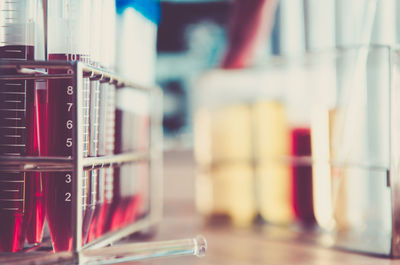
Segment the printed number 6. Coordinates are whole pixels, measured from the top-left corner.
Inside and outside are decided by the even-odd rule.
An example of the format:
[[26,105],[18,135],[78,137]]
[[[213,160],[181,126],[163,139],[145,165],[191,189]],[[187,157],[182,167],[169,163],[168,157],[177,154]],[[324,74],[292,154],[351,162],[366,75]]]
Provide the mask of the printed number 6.
[[72,129],[73,128],[73,124],[72,120],[68,120],[66,124],[67,129]]

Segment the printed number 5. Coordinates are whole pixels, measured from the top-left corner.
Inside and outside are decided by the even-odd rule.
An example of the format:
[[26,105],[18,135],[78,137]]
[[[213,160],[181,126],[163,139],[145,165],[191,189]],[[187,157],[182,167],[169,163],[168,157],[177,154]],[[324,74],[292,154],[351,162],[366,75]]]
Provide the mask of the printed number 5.
[[72,145],[72,138],[67,138],[66,143],[66,147],[71,147]]

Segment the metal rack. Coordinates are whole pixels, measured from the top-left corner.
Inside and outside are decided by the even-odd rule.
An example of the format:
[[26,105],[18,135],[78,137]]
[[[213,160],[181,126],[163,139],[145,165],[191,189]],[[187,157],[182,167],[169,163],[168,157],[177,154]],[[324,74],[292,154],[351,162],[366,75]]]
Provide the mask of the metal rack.
[[[0,71],[6,69],[17,69],[18,74],[12,75],[5,75],[0,73],[0,80],[38,80],[61,79],[71,79],[77,92],[73,94],[75,107],[72,111],[75,125],[72,138],[73,144],[71,157],[12,157],[0,156],[0,171],[4,170],[52,172],[65,170],[72,171],[75,177],[72,183],[72,215],[73,249],[78,253],[81,249],[102,247],[110,244],[133,233],[153,226],[160,220],[162,212],[162,130],[162,112],[160,108],[161,90],[156,87],[152,88],[147,88],[125,80],[114,74],[78,61],[32,61],[0,60]],[[151,100],[150,143],[149,152],[130,152],[100,157],[83,157],[83,127],[82,114],[83,100],[82,96],[83,78],[88,78],[103,83],[107,82],[116,86],[117,89],[127,87],[148,92]],[[82,246],[82,202],[81,198],[83,194],[82,188],[83,170],[119,166],[123,164],[136,162],[144,160],[150,161],[150,211],[147,216],[119,230],[110,232],[91,242]],[[68,74],[50,74],[39,69],[66,69]]]

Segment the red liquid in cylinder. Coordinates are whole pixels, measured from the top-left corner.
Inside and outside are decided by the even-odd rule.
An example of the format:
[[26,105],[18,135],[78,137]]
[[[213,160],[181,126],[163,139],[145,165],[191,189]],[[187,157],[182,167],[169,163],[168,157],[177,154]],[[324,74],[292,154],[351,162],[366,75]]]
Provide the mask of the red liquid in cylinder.
[[[148,174],[143,163],[138,162],[129,166],[129,169],[122,171],[121,180],[124,183],[122,187],[130,187],[130,190],[120,193],[125,195],[120,203],[117,214],[121,218],[114,223],[121,223],[124,225],[134,223],[141,213],[144,213],[145,204],[146,183],[149,179],[144,175]],[[139,151],[149,151],[150,141],[150,121],[149,116],[143,114],[136,114],[126,113],[126,119],[123,121],[125,126],[132,126],[132,129],[128,130],[133,132],[133,149]],[[123,145],[122,149],[127,149],[130,143],[128,139]],[[130,136],[126,131],[125,134],[125,139]],[[128,123],[132,120],[132,124]]]
[[149,213],[150,205],[150,163],[148,162],[142,162],[138,163],[138,174],[139,196],[139,203],[137,211],[138,216],[144,216]]
[[[100,89],[100,95],[99,128],[99,133],[98,137],[99,141],[98,155],[101,156],[114,154],[115,132],[115,88],[112,84],[102,83]],[[94,213],[89,235],[89,242],[94,239],[99,237],[108,231],[105,230],[105,224],[109,213],[109,209],[113,199],[113,186],[114,172],[113,168],[104,168],[99,170],[98,187],[97,192],[96,209]]]
[[[72,141],[72,133],[74,129],[73,114],[76,108],[75,104],[76,88],[74,87],[71,79],[56,79],[48,81],[48,126],[47,128],[48,136],[46,144],[49,156],[59,156],[68,157],[72,155],[72,149],[74,144]],[[72,250],[72,197],[72,185],[74,178],[72,172],[58,172],[54,173],[49,173],[46,178],[47,210],[46,214],[53,243],[53,247],[56,252],[61,251]],[[83,92],[84,108],[83,112],[84,146],[84,157],[88,155],[88,145],[89,141],[88,136],[88,114],[89,88],[84,79]],[[86,58],[80,55],[50,54],[48,60],[82,60]],[[87,194],[89,182],[89,173],[84,171],[83,176],[84,180],[83,187],[83,210],[86,211]],[[48,72],[54,74],[64,74],[68,72],[64,69],[53,69]]]
[[[44,173],[32,172],[34,173],[27,173],[27,188],[29,191],[26,196],[27,204],[27,212],[31,213],[32,215],[31,219],[28,224],[26,237],[28,243],[33,244],[41,243],[45,217],[45,204],[44,181]],[[32,144],[33,148],[30,155],[35,156],[46,156],[46,151],[44,147],[44,143],[47,137],[46,131],[47,119],[47,90],[43,87],[35,90],[35,102],[33,110],[30,112],[30,120],[34,120],[33,132],[30,132],[34,135]],[[45,83],[40,84],[45,86]],[[39,86],[38,82],[36,86]]]
[[[132,181],[135,181],[133,174],[137,175],[131,170],[131,165],[129,164],[114,169],[113,192],[113,198],[109,208],[109,215],[106,222],[104,231],[114,231],[126,225],[131,213],[127,212],[134,195],[134,190],[129,194],[125,192],[132,185]],[[135,119],[134,115],[125,110],[117,109],[115,117],[115,153],[120,153],[133,150],[134,145],[135,127],[134,125]]]
[[[33,147],[34,127],[32,111],[34,107],[34,81],[30,80],[0,80],[0,155],[4,156],[13,157],[25,156],[31,154]],[[22,249],[25,238],[27,225],[31,219],[32,212],[27,210],[28,199],[32,194],[31,184],[26,181],[27,177],[25,172],[0,171],[0,251],[5,252],[15,252]],[[0,47],[0,59],[10,59],[31,60],[34,56],[34,48],[31,46],[12,45]],[[11,69],[9,70],[2,70],[2,74],[17,74],[15,70]]]
[[[315,220],[313,206],[312,169],[312,164],[299,164],[292,166],[293,186],[293,204],[295,213],[297,218],[304,224],[309,224],[311,225],[315,223]],[[291,149],[293,157],[311,156],[311,140],[310,129],[306,128],[297,128],[292,130],[291,135],[292,144]]]

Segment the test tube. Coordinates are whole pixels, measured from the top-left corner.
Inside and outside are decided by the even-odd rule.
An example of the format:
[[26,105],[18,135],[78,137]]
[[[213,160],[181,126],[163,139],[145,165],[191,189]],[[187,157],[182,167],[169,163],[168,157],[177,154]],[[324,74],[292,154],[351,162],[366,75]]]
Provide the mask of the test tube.
[[98,249],[85,249],[77,254],[70,252],[64,252],[52,254],[46,253],[31,255],[17,256],[10,259],[10,257],[0,258],[0,262],[10,263],[17,265],[23,265],[27,264],[36,265],[74,264],[90,265],[113,264],[126,264],[127,262],[144,261],[150,259],[185,256],[196,256],[200,258],[205,256],[207,249],[207,241],[203,236],[199,235],[197,237],[184,239],[163,241],[138,243],[129,243]]
[[[88,35],[89,24],[88,17],[90,5],[90,0],[61,0],[48,2],[48,60],[77,60],[88,62]],[[48,80],[48,156],[72,156],[72,146],[78,143],[72,143],[72,133],[75,126],[72,114],[75,107],[73,101],[76,93],[80,93],[69,79]],[[72,193],[72,186],[74,179],[72,172],[58,172],[49,174],[46,181],[47,205],[47,218],[54,249],[56,251],[72,250]],[[89,81],[84,78],[82,95],[84,103],[83,105],[84,149],[83,157],[88,156],[89,152]],[[85,171],[83,187],[83,212],[87,207],[89,174]],[[50,69],[49,73],[66,74],[65,70]]]
[[[26,199],[28,203],[26,207],[28,212],[32,214],[31,219],[27,227],[26,241],[30,244],[39,244],[42,240],[45,218],[45,200],[44,181],[45,173],[35,172],[27,172],[27,185],[31,191],[27,193]],[[47,152],[45,144],[45,139],[47,139],[46,131],[47,121],[47,81],[36,79],[35,82],[34,107],[35,113],[32,115],[34,120],[34,133],[33,149],[32,156],[46,156]],[[35,60],[45,60],[44,19],[44,10],[42,1],[36,1],[35,38],[35,46],[34,55]]]
[[[0,81],[0,155],[4,156],[17,157],[28,155],[34,155],[35,130],[34,81],[22,80],[8,80]],[[0,251],[13,252],[21,250],[25,239],[26,228],[33,212],[27,210],[27,202],[35,196],[28,192],[33,192],[31,184],[27,182],[28,175],[24,172],[8,171],[0,171],[0,181],[1,185],[0,192]],[[34,60],[34,34],[36,1],[32,0],[16,0],[14,1],[0,1],[0,55],[0,59]],[[17,74],[17,70],[4,70],[2,74]]]
[[[138,163],[124,165],[115,169],[114,174],[114,179],[113,200],[110,207],[110,215],[107,224],[107,229],[114,230],[134,221],[138,214],[138,206],[142,199],[138,184],[138,172],[139,174]],[[148,95],[144,92],[134,91],[128,88],[118,89],[116,101],[115,132],[115,152],[119,153],[138,150],[138,141],[139,137],[138,114],[148,110]]]
[[[294,160],[291,168],[292,174],[292,188],[293,208],[295,215],[301,224],[309,225],[315,223],[313,204],[312,173],[312,166],[311,162],[303,163],[298,163],[300,158],[310,158],[311,154],[311,142],[309,109],[311,105],[310,87],[307,81],[309,70],[305,65],[297,64],[295,59],[293,63],[289,62],[286,71],[290,76],[287,80],[287,91],[288,95],[287,99],[289,124],[291,128],[290,136],[290,154]],[[293,59],[300,55],[304,55],[306,42],[305,40],[304,9],[304,3],[300,0],[293,1],[289,0],[280,1],[279,15],[280,31],[279,36],[281,53],[290,57]]]
[[[150,128],[151,124],[150,115],[150,93],[141,93],[136,99],[136,110],[134,127],[136,134],[134,145],[134,149],[138,151],[145,152],[150,152]],[[149,207],[148,203],[148,199],[149,195],[148,188],[150,180],[149,177],[150,172],[149,169],[149,164],[144,161],[136,163],[136,192],[132,199],[130,203],[129,209],[133,215],[127,220],[134,221],[138,215],[145,214]]]
[[[34,172],[28,172],[26,181],[27,185],[26,190],[27,190],[26,199],[26,210],[31,214],[31,218],[27,226],[26,239],[29,244],[36,244],[41,243],[45,218],[45,196],[44,173]],[[34,95],[34,107],[32,113],[29,113],[29,119],[34,122],[32,135],[31,139],[32,151],[29,155],[36,156],[45,156],[47,152],[45,148],[45,140],[47,137],[46,129],[47,123],[47,89],[46,82],[42,80],[36,80],[36,87]]]
[[[312,224],[315,222],[313,206],[313,201],[312,165],[308,163],[298,163],[295,160],[292,167],[293,185],[293,204],[295,213],[298,219],[305,225]],[[311,157],[311,135],[310,128],[306,127],[297,127],[291,130],[291,154],[294,158]]]
[[80,258],[81,263],[89,265],[92,264],[107,264],[139,261],[163,257],[194,255],[198,257],[204,257],[207,249],[207,244],[206,239],[200,235],[195,238],[154,242],[138,243],[124,244],[117,246],[94,250],[85,250],[81,253]]
[[[106,82],[100,84],[100,99],[98,145],[98,156],[111,155],[114,153],[115,119],[115,86]],[[109,207],[112,201],[113,193],[114,171],[112,167],[99,169],[99,174],[97,190],[97,204],[90,229],[89,236],[89,241],[100,236],[105,233],[104,228],[107,217],[109,213]],[[114,0],[102,0],[102,8],[101,21],[98,22],[102,30],[99,34],[101,38],[100,45],[100,50],[102,55],[99,59],[100,66],[111,71],[115,70],[115,26],[116,8]]]
[[[99,196],[104,192],[98,189],[105,187],[100,179],[100,171],[97,169],[89,171],[88,173],[90,177],[89,182],[89,188],[86,211],[84,212],[83,221],[83,241],[85,244],[88,239],[90,227],[91,227],[93,218],[97,215],[101,207],[100,203],[102,199]],[[106,107],[100,105],[100,80],[91,80],[90,85],[89,121],[89,135],[90,141],[89,152],[89,156],[94,157],[99,156],[99,122],[100,108]],[[101,37],[102,7],[103,1],[91,0],[90,21],[90,52],[91,66],[100,67],[101,63]]]
[[[98,220],[96,224],[96,237],[98,237],[105,233],[109,231],[109,225],[107,225],[107,221],[112,213],[114,197],[114,185],[118,185],[114,181],[114,170],[113,166],[108,168],[104,169],[104,201],[103,205],[99,214]],[[105,120],[104,118],[106,124],[104,134],[104,155],[110,155],[114,154],[115,146],[115,110],[116,112],[115,95],[116,91],[115,86],[110,84],[103,90],[106,91],[107,96],[106,101],[106,107]],[[102,138],[100,134],[100,144],[102,144]],[[102,155],[103,151],[99,150],[99,154]]]
[[[117,69],[120,74],[143,85],[150,86],[154,86],[154,78],[156,47],[157,26],[159,11],[159,5],[158,1],[147,1],[145,5],[138,1],[128,0],[130,1],[116,1],[118,14],[117,19],[118,40],[117,59]],[[143,117],[139,113],[125,109],[121,112],[117,112],[117,119],[119,119],[118,115],[123,115],[119,118],[123,119],[124,128],[121,128],[123,137],[129,138],[128,133],[130,125],[136,140],[130,139],[138,142],[146,139],[140,139],[139,131],[141,123],[148,128],[149,112],[145,113]],[[121,183],[121,192],[131,185],[129,193],[133,196],[130,203],[127,203],[129,209],[134,208],[135,213],[139,210],[137,208],[138,200],[144,195],[139,187],[141,171],[140,166],[133,165],[136,175],[134,180],[128,180],[128,173],[122,166],[120,179]],[[127,139],[122,144],[123,149],[130,145],[130,150],[138,150],[137,142],[129,143]],[[136,218],[132,210],[125,218],[133,220]],[[142,102],[133,98],[135,105],[142,104]],[[127,192],[122,200],[127,201],[128,192]],[[116,152],[122,151],[116,144]],[[125,204],[121,202],[120,208]],[[118,132],[118,125],[115,130]],[[117,102],[119,101],[119,97],[117,97]],[[122,94],[119,90],[118,94]],[[115,137],[118,138],[118,133]],[[115,197],[118,194],[114,193]]]
[[[335,111],[336,92],[336,78],[335,61],[328,57],[321,55],[316,66],[312,66],[313,70],[313,83],[320,86],[316,88],[317,100],[311,115],[311,136],[313,160],[313,198],[315,218],[318,224],[321,228],[329,230],[334,227],[332,196],[332,181],[331,166],[329,162],[331,159],[330,140],[331,129],[330,114]],[[332,0],[328,0],[323,2],[316,0],[309,0],[305,2],[305,11],[307,15],[306,25],[307,41],[308,50],[325,50],[335,48],[335,24],[336,20],[335,15],[335,6],[338,1]],[[321,21],[324,22],[322,27]]]

